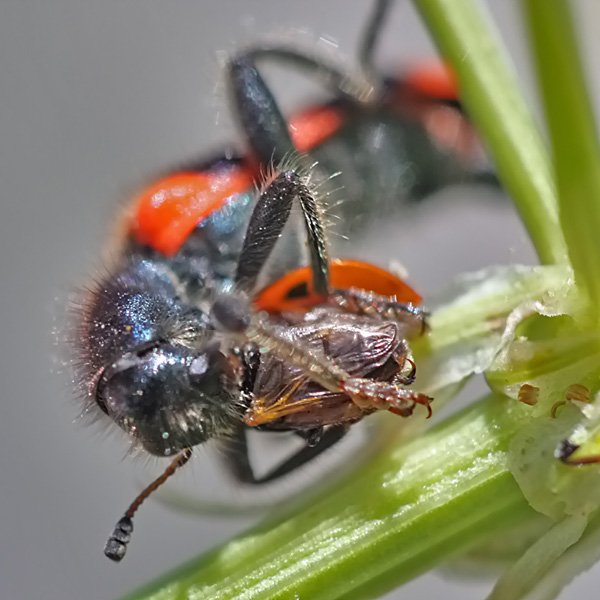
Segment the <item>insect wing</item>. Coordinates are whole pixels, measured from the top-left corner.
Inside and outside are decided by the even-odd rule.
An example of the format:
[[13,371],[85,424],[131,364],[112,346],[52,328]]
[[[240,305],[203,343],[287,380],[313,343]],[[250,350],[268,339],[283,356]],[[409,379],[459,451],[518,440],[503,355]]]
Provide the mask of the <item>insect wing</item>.
[[[302,316],[302,322],[285,327],[285,335],[303,345],[318,361],[320,357],[334,362],[352,377],[370,377],[380,380],[389,380],[399,371],[399,364],[405,356],[405,345],[396,322],[365,322],[354,315],[341,313],[334,309],[320,308]],[[296,425],[315,426],[348,421],[359,417],[359,413],[346,395],[338,391],[326,389],[312,380],[301,370],[270,354],[265,354],[258,373],[254,390],[254,399],[246,415],[246,423],[253,426],[269,423],[292,416]]]

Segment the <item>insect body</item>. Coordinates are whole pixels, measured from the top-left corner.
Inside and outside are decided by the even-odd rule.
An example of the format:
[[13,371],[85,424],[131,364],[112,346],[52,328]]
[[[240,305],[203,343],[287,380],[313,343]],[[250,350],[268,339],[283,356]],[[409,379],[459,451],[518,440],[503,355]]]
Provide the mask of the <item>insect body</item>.
[[[458,94],[451,72],[440,64],[427,64],[406,72],[399,78],[382,81],[376,98],[368,103],[359,99],[370,87],[364,82],[354,85],[359,91],[350,96],[346,94],[328,104],[313,106],[291,117],[288,124],[289,133],[296,149],[310,154],[323,173],[336,175],[336,185],[343,189],[343,221],[336,223],[337,233],[356,236],[364,228],[366,219],[387,215],[416,202],[449,185],[467,182],[497,183],[484,156],[478,139],[458,101]],[[217,209],[227,206],[215,219],[229,230],[234,229],[243,210],[233,215],[236,206],[230,199],[238,194],[245,195],[239,202],[247,207],[253,184],[260,176],[265,164],[255,158],[260,151],[272,161],[271,149],[254,148],[254,153],[244,156],[231,149],[215,160],[192,163],[153,183],[140,195],[133,220],[133,231],[138,241],[170,256],[180,250],[193,230]],[[269,47],[257,52],[263,59],[282,49]],[[249,143],[255,145],[255,133],[248,131]],[[315,75],[320,74],[315,64]]]
[[[327,167],[327,145],[360,123],[388,132],[389,86],[383,86],[379,101],[363,102],[359,84],[348,87],[349,75],[313,57],[290,49],[261,47],[235,55],[227,67],[233,101],[252,150],[248,158],[219,158],[198,168],[179,170],[145,189],[126,217],[124,248],[109,273],[85,294],[76,321],[79,372],[90,410],[98,408],[129,434],[132,443],[154,455],[172,458],[172,463],[160,477],[138,496],[118,523],[104,550],[111,560],[122,560],[132,531],[132,517],[144,498],[190,458],[193,447],[215,438],[222,440],[233,472],[242,482],[254,483],[270,482],[296,469],[338,441],[352,423],[381,408],[407,417],[419,403],[429,409],[430,398],[405,388],[414,380],[415,370],[407,340],[425,331],[425,313],[416,306],[421,298],[394,275],[362,262],[330,259],[319,197],[320,178],[311,155],[321,154]],[[291,61],[309,69],[336,89],[343,98],[337,103],[303,114],[288,126],[257,69],[257,61],[265,57]],[[292,430],[306,441],[304,448],[262,477],[255,477],[248,457],[246,434],[249,427],[271,430]],[[298,268],[302,258],[280,243],[296,205],[307,242],[309,266]],[[248,193],[260,165],[275,165],[256,200]],[[370,40],[382,19],[381,2],[365,37]],[[272,265],[285,273],[273,279]],[[311,159],[298,151],[310,151]]]

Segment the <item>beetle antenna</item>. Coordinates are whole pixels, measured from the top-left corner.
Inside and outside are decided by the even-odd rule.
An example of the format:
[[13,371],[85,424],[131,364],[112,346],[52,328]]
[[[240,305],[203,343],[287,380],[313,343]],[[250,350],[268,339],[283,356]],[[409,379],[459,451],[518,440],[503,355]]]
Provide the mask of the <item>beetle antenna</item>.
[[187,463],[192,455],[192,448],[186,448],[174,459],[164,472],[143,490],[135,499],[124,514],[122,518],[118,521],[104,548],[104,554],[110,559],[116,562],[120,562],[126,553],[127,545],[130,541],[133,528],[132,518],[144,500],[159,487],[180,468]]

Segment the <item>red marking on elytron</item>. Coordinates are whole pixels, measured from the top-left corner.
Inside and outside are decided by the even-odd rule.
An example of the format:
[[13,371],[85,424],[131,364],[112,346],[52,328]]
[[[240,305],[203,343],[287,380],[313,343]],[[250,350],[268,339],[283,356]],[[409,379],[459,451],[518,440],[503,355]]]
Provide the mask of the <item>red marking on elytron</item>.
[[454,108],[446,105],[433,105],[428,108],[424,107],[421,120],[429,135],[437,144],[441,148],[445,148],[449,151],[464,159],[467,164],[477,160],[478,154],[481,150],[474,130],[471,124],[464,115]]
[[437,62],[420,63],[404,72],[401,79],[411,88],[424,95],[435,99],[458,100],[459,96],[458,85],[456,75],[449,65],[436,61]]
[[[241,166],[233,166],[217,171],[175,173],[153,183],[145,189],[139,197],[130,226],[130,231],[138,243],[149,246],[170,257],[179,250],[196,226],[212,212],[222,207],[231,196],[249,190],[258,173],[258,169],[246,164]],[[318,144],[337,131],[344,121],[338,109],[326,106],[318,106],[302,112],[291,119],[289,126],[291,137],[298,151],[304,152]]]
[[317,106],[304,111],[296,115],[290,120],[288,125],[291,137],[295,147],[300,152],[306,152],[332,135],[343,125],[344,118],[339,109],[331,106]]
[[404,72],[395,91],[395,106],[403,116],[413,117],[425,127],[429,136],[439,148],[452,153],[469,165],[482,158],[482,149],[472,125],[461,111],[440,101],[456,101],[459,97],[456,77],[450,66],[440,62],[429,62],[418,65]]
[[233,166],[214,172],[186,172],[173,174],[157,181],[146,188],[138,198],[136,208],[130,226],[130,231],[139,243],[153,248],[168,256],[175,254],[198,224],[211,213],[222,206],[232,195],[247,191],[255,180],[252,170],[245,166]]
[[[335,259],[330,264],[330,280],[332,288],[347,289],[354,287],[369,291],[385,296],[395,296],[398,302],[405,303],[419,304],[422,298],[398,277],[378,267],[360,261]],[[323,301],[323,297],[316,294],[311,290],[311,267],[303,267],[285,275],[277,281],[262,291],[254,301],[255,307],[259,310],[274,312],[307,310]],[[289,291],[300,286],[306,286],[309,292],[308,296],[300,298],[288,298]]]

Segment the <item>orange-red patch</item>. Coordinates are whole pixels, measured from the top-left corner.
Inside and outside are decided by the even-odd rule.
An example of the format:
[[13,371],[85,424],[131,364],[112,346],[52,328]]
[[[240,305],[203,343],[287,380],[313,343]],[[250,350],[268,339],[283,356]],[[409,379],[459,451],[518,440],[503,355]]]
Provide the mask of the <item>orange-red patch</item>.
[[343,123],[343,116],[340,110],[331,106],[318,106],[304,111],[292,117],[288,125],[291,137],[296,149],[300,152],[306,152],[332,135],[340,128]]
[[[335,259],[330,263],[330,279],[332,287],[340,289],[359,288],[385,296],[395,296],[398,302],[418,304],[422,298],[404,282],[394,275],[378,267],[360,261]],[[303,267],[287,274],[261,292],[254,302],[255,307],[259,310],[275,312],[290,310],[307,310],[321,302],[325,299],[312,291],[311,272],[310,267]],[[295,291],[301,292],[296,295]],[[302,294],[303,289],[306,293]]]
[[253,181],[253,176],[249,167],[236,167],[216,172],[186,172],[170,175],[148,186],[139,197],[130,226],[130,231],[138,242],[151,247],[169,256],[176,253],[196,226],[211,213],[222,206],[231,195],[249,190]]
[[458,85],[456,76],[450,66],[438,61],[433,62],[421,63],[402,74],[402,79],[409,86],[420,93],[429,97],[450,100],[456,100],[459,98]]

